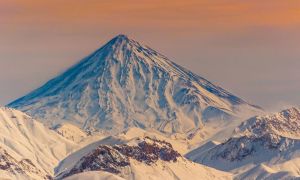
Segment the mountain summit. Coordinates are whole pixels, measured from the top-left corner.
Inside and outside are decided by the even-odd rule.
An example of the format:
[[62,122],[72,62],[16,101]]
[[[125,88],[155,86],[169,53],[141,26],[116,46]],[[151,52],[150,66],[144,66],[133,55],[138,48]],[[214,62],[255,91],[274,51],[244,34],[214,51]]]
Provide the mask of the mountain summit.
[[41,87],[25,96],[9,104],[8,106],[21,110],[37,118],[43,119],[50,125],[54,125],[66,121],[70,122],[77,125],[86,130],[100,129],[117,132],[133,126],[139,127],[144,129],[153,128],[163,132],[189,132],[201,128],[205,122],[214,119],[228,119],[239,116],[244,112],[255,111],[257,108],[219,87],[214,85],[205,79],[174,63],[163,55],[148,47],[136,41],[129,38],[125,35],[118,35],[102,47],[57,77],[51,80]]

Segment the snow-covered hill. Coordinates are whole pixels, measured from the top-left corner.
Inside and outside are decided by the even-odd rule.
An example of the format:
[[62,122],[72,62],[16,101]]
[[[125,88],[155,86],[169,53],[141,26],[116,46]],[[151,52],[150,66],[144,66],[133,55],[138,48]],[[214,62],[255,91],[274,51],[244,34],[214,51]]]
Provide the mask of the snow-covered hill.
[[270,115],[253,117],[243,123],[238,127],[236,129],[233,136],[223,143],[216,145],[201,153],[197,156],[194,152],[187,155],[188,158],[194,161],[217,169],[234,173],[236,179],[289,179],[300,178],[300,131],[299,127],[300,119],[300,110],[297,108],[292,108]]
[[54,173],[54,168],[59,162],[62,159],[74,149],[78,148],[76,144],[62,137],[55,132],[47,128],[41,123],[33,119],[29,116],[19,111],[10,108],[0,107],[0,177],[10,179],[50,179]]
[[[189,179],[197,177],[201,179],[231,179],[231,174],[220,171],[197,164],[187,160],[183,157],[175,150],[173,148],[171,144],[165,141],[153,139],[149,137],[143,138],[135,138],[125,144],[107,145],[102,144],[93,146],[88,146],[72,154],[63,161],[61,163],[56,170],[58,179],[65,177],[71,179],[75,179],[79,177],[84,178],[88,175],[91,177],[97,177],[95,173],[91,173],[87,174],[87,172],[92,171],[96,172],[103,171],[114,174],[125,179],[143,180],[146,179],[184,179]],[[97,176],[103,176],[103,172]]]
[[98,50],[75,65],[61,75],[53,79],[41,87],[27,95],[7,105],[20,110],[40,119],[45,119],[44,123],[53,126],[65,122],[72,122],[87,131],[92,131],[96,129],[103,129],[113,132],[120,132],[130,127],[139,127],[144,129],[153,128],[162,132],[183,133],[190,132],[202,128],[205,122],[215,119],[224,120],[254,113],[259,109],[249,104],[221,88],[169,60],[164,56],[150,48],[131,39],[124,35],[119,35]]

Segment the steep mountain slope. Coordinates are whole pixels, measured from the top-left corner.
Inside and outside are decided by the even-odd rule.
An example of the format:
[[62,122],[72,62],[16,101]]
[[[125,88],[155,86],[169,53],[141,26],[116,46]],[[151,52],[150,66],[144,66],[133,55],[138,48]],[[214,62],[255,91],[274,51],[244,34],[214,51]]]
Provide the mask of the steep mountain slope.
[[296,177],[300,178],[300,131],[299,127],[300,119],[300,109],[296,108],[292,108],[272,115],[260,116],[253,117],[243,123],[238,127],[236,129],[233,136],[225,142],[215,146],[197,156],[194,153],[186,156],[190,159],[196,162],[216,168],[220,170],[232,172],[236,175],[236,179],[277,179],[284,178],[291,179]]
[[248,104],[244,101],[221,88],[212,84],[203,78],[172,62],[162,55],[148,47],[140,44],[124,35],[119,35],[110,41],[101,48],[72,67],[64,73],[50,81],[43,86],[27,95],[7,105],[18,109],[38,118],[45,119],[48,124],[55,125],[64,121],[69,121],[78,125],[85,130],[92,131],[95,129],[104,129],[113,132],[119,132],[129,127],[153,128],[165,132],[188,132],[201,128],[205,122],[214,119],[228,119],[248,113],[257,110],[257,107]]
[[48,129],[41,123],[33,119],[29,116],[19,111],[13,109],[1,107],[0,110],[0,178],[17,179],[49,179],[54,173],[54,168],[58,163],[62,159],[74,149],[78,148],[77,145],[60,136],[55,132]]
[[76,174],[82,178],[86,178],[84,174],[80,174],[89,171],[105,171],[126,179],[133,179],[137,180],[144,179],[190,179],[193,177],[197,177],[203,179],[230,179],[232,175],[220,171],[197,164],[191,162],[182,157],[178,152],[174,150],[171,144],[165,141],[157,140],[147,137],[143,138],[136,138],[124,144],[110,145],[98,145],[93,147],[88,146],[72,154],[63,161],[61,163],[56,170],[58,179],[66,177],[75,178]]

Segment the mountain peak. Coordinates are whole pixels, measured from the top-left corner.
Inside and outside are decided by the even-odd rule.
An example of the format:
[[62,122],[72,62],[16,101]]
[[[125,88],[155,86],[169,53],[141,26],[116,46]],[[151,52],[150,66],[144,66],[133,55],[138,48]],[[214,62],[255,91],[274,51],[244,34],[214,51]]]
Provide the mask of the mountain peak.
[[159,53],[121,34],[112,39],[108,43],[91,55],[81,61],[65,72],[26,96],[15,101],[8,106],[17,108],[35,117],[44,119],[51,125],[56,125],[66,121],[70,121],[88,131],[95,129],[101,129],[112,131],[119,132],[131,127],[139,127],[143,129],[152,128],[166,133],[185,132],[201,128],[207,120],[216,118],[222,120],[237,116],[243,110],[257,109],[244,101],[221,88],[214,85],[205,79],[178,65]]
[[126,45],[134,43],[134,44],[138,43],[136,41],[128,37],[128,36],[124,34],[120,34],[116,36],[110,40],[107,44],[115,46]]
[[113,39],[120,39],[125,40],[129,40],[129,39],[128,35],[122,34],[120,34],[114,37],[116,38]]
[[134,49],[146,49],[140,43],[130,38],[126,35],[122,34],[119,34],[113,38],[101,48],[97,51],[103,52],[103,48],[105,48],[104,52],[105,51],[109,56],[109,53],[115,54],[113,59],[120,60],[125,58],[122,56],[127,56],[133,53],[135,53]]
[[116,36],[109,42],[115,43],[119,43],[121,42],[130,43],[128,42],[132,41],[128,36],[123,34],[120,34]]

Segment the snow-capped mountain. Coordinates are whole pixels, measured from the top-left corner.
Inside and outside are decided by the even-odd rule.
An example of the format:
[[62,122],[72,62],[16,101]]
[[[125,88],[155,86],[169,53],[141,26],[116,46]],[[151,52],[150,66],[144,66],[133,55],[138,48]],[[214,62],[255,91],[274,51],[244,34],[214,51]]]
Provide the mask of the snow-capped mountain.
[[270,115],[252,117],[237,127],[232,137],[223,143],[213,146],[207,150],[202,152],[197,156],[193,153],[186,156],[190,159],[194,161],[217,169],[234,173],[236,179],[291,179],[300,178],[300,131],[299,127],[300,119],[300,110],[297,108],[292,108]]
[[81,173],[96,172],[93,176],[101,171],[103,176],[103,172],[108,172],[123,178],[126,179],[133,179],[138,180],[143,179],[189,179],[193,177],[198,177],[204,179],[231,179],[231,174],[220,171],[197,164],[190,161],[181,156],[177,151],[173,149],[172,145],[168,142],[150,138],[149,136],[144,138],[135,138],[125,144],[107,145],[104,144],[91,146],[90,145],[72,154],[60,163],[57,169],[57,179],[72,177],[74,177],[69,179],[75,179],[76,176],[86,177],[86,175],[81,175]]
[[66,121],[77,125],[87,131],[92,131],[96,129],[103,129],[113,132],[120,132],[129,127],[139,127],[144,129],[153,128],[163,132],[188,132],[201,128],[205,122],[214,119],[228,119],[258,110],[258,108],[247,103],[239,98],[219,87],[214,85],[205,79],[174,63],[164,56],[150,48],[135,41],[124,35],[119,35],[98,50],[75,65],[61,75],[51,80],[41,87],[27,95],[7,105],[18,109],[44,121],[44,123],[53,126]]
[[55,132],[49,129],[39,122],[27,115],[19,111],[10,108],[0,107],[0,177],[10,179],[51,179],[54,174],[54,168],[59,162],[62,159],[68,154],[79,147],[74,143],[64,138]]

